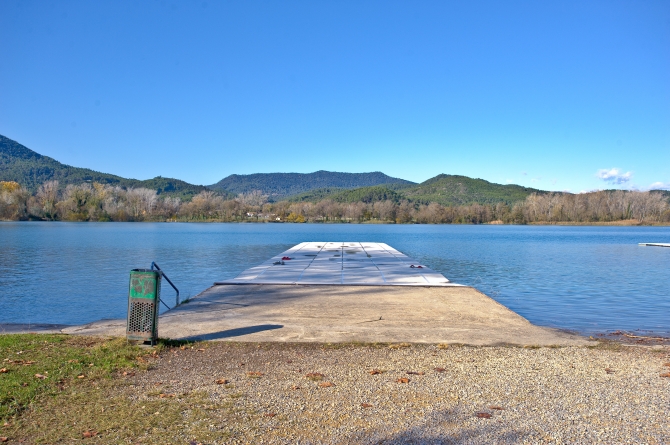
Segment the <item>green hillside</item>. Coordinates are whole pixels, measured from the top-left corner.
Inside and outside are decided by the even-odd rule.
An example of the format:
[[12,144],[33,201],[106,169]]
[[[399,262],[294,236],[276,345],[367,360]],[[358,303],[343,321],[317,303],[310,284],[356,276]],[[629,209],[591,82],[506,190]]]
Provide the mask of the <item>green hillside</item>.
[[[239,175],[230,175],[209,188],[228,199],[240,194],[259,190],[273,201],[288,199],[293,202],[313,202],[328,199],[338,202],[364,202],[369,203],[388,200],[396,202],[406,199],[416,203],[436,202],[448,206],[466,205],[471,203],[494,204],[501,202],[511,204],[523,200],[532,193],[548,193],[540,190],[514,185],[503,185],[464,176],[441,174],[420,184],[388,176],[380,172],[364,173],[349,173],[318,171],[310,174],[282,173]],[[43,183],[49,180],[58,180],[61,187],[76,184],[97,182],[127,188],[145,187],[156,190],[160,195],[175,196],[187,201],[208,187],[190,184],[177,179],[158,177],[147,180],[136,180],[63,164],[49,157],[43,156],[12,140],[0,135],[0,181],[15,181],[33,192]],[[668,198],[670,192],[658,191]]]
[[441,174],[415,186],[402,190],[402,194],[412,201],[424,203],[435,202],[447,206],[465,205],[474,203],[485,204],[495,204],[501,202],[508,204],[524,200],[529,195],[533,193],[546,193],[548,192],[516,185],[504,185],[492,183],[481,179],[475,179],[464,176]]
[[43,183],[50,180],[58,180],[61,188],[71,184],[91,183],[95,182],[128,188],[134,188],[143,187],[156,190],[159,194],[179,197],[185,200],[189,200],[196,194],[208,188],[203,186],[195,185],[177,179],[158,177],[147,180],[141,180],[129,179],[84,168],[73,167],[59,162],[49,157],[41,155],[17,142],[6,137],[0,135],[0,181],[15,181],[33,193]]
[[384,185],[380,186],[376,186],[364,187],[350,190],[344,189],[318,189],[295,196],[290,198],[289,201],[296,202],[316,202],[325,199],[330,199],[336,202],[360,202],[371,203],[389,200],[397,203],[404,198],[402,194]]
[[434,202],[447,206],[465,205],[474,203],[485,204],[495,204],[500,202],[511,204],[523,200],[532,193],[547,193],[540,190],[514,185],[502,185],[493,183],[480,179],[475,179],[463,176],[441,174],[422,183],[417,185],[395,187],[384,185],[358,188],[351,190],[336,188],[325,188],[312,190],[289,198],[292,202],[314,202],[326,199],[330,199],[336,202],[364,202],[368,203],[389,200],[396,202],[406,199],[412,202],[423,204]]
[[269,196],[272,201],[276,201],[295,196],[315,190],[351,189],[386,184],[394,184],[400,186],[410,186],[416,184],[409,181],[391,177],[380,172],[362,173],[347,173],[323,171],[318,171],[313,173],[304,174],[300,173],[262,173],[246,175],[231,175],[208,187],[214,190],[225,190],[236,194],[247,193],[258,190]]
[[337,188],[318,188],[320,189],[315,189],[292,196],[287,197],[286,200],[292,202],[315,202],[320,201],[326,199],[331,199],[333,195],[334,195],[339,193],[347,189]]

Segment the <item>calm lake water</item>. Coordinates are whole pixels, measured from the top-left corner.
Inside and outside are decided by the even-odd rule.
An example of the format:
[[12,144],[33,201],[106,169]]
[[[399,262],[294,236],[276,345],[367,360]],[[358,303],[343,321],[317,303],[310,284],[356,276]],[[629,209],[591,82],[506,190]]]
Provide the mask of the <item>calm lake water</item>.
[[[216,281],[229,278],[302,241],[360,241],[385,242],[440,272],[452,281],[474,286],[536,324],[593,333],[619,329],[670,333],[670,248],[641,247],[637,242],[670,242],[670,227],[575,227],[529,226],[245,224],[87,223],[0,223],[0,323],[46,323],[79,324],[105,318],[125,318],[129,269],[149,266],[155,260],[179,288],[183,299],[195,295]],[[168,304],[174,303],[173,290],[164,284],[162,293]]]

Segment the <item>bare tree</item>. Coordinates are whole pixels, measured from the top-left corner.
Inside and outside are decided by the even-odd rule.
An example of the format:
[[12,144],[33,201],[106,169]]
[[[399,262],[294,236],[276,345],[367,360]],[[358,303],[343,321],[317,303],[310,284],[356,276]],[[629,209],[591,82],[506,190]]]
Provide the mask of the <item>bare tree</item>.
[[239,194],[237,198],[241,203],[252,206],[259,207],[268,202],[268,194],[263,194],[261,190],[256,190],[251,192]]
[[42,212],[45,218],[51,220],[55,219],[57,210],[56,205],[58,203],[59,193],[59,182],[55,180],[44,182],[40,187],[39,186],[36,196]]
[[395,221],[395,204],[391,201],[387,200],[385,201],[380,201],[373,204],[374,215],[381,221]]

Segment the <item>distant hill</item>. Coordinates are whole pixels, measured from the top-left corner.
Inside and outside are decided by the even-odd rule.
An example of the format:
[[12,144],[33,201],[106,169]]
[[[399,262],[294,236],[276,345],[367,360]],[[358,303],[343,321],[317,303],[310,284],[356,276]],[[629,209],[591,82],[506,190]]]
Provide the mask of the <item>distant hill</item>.
[[76,184],[97,182],[127,188],[131,187],[135,188],[142,187],[156,190],[159,194],[179,197],[186,200],[206,189],[204,186],[191,184],[177,179],[158,177],[147,180],[141,180],[129,179],[84,168],[73,167],[59,162],[49,157],[40,154],[7,137],[0,135],[0,181],[15,181],[33,193],[43,183],[50,180],[58,180],[61,187],[71,184]]
[[[464,176],[441,174],[420,184],[388,176],[381,172],[363,173],[347,173],[318,171],[310,174],[292,173],[264,173],[245,175],[231,175],[208,188],[227,198],[259,190],[273,201],[287,199],[294,202],[315,202],[327,198],[337,202],[373,202],[389,200],[396,202],[406,199],[418,203],[436,202],[448,206],[465,205],[473,203],[494,204],[501,202],[511,204],[523,200],[532,193],[548,193],[541,190],[514,185],[503,185]],[[191,184],[177,179],[158,177],[147,180],[136,180],[67,165],[29,149],[15,141],[0,135],[0,181],[15,181],[33,192],[43,183],[49,180],[58,180],[61,186],[95,182],[128,188],[144,187],[156,190],[160,195],[177,196],[186,201],[209,187]],[[670,191],[657,191],[669,199]]]
[[441,174],[420,184],[402,190],[403,195],[411,200],[424,203],[435,202],[448,206],[466,205],[474,203],[485,204],[495,204],[501,202],[509,204],[524,200],[527,196],[533,193],[543,194],[548,192],[536,189],[524,187],[517,185],[504,185],[492,183],[481,179],[475,179],[465,176]]
[[294,202],[316,202],[325,199],[330,199],[336,202],[360,202],[371,203],[389,200],[397,203],[405,197],[402,194],[384,185],[379,186],[373,186],[354,189],[318,189],[291,197],[287,200]]
[[389,200],[396,202],[406,199],[416,203],[425,204],[436,202],[446,206],[468,205],[473,203],[486,204],[495,204],[501,202],[509,204],[524,200],[527,196],[533,193],[548,193],[544,191],[515,185],[504,185],[492,183],[481,179],[475,179],[463,176],[441,174],[420,184],[390,187],[386,186],[375,186],[358,188],[349,190],[337,188],[329,188],[317,189],[290,197],[289,200],[295,202],[314,202],[326,199],[330,199],[336,202],[364,202],[368,203]]
[[305,174],[299,173],[262,173],[246,175],[231,175],[208,187],[214,190],[226,190],[235,194],[247,193],[258,190],[269,196],[272,202],[318,189],[349,189],[386,184],[390,184],[402,186],[411,186],[415,183],[401,179],[391,177],[380,172],[364,173],[346,173],[323,171],[319,171],[312,173]]

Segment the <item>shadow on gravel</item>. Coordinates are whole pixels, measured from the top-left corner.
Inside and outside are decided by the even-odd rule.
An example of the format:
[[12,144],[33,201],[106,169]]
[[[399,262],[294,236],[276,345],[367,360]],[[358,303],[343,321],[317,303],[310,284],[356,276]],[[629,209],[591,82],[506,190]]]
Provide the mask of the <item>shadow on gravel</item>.
[[[475,413],[461,407],[457,407],[450,409],[444,409],[428,415],[419,421],[417,426],[411,426],[394,434],[388,434],[385,427],[355,433],[350,439],[350,443],[356,443],[382,445],[400,445],[465,444],[480,444],[485,443],[508,444],[515,444],[529,439],[533,443],[541,441],[541,437],[532,437],[522,428],[511,428],[496,419],[497,415],[492,412],[492,418],[482,419],[477,419],[474,426],[466,427],[462,425],[468,417],[474,417]],[[490,410],[482,409],[486,412]]]
[[378,445],[434,445],[451,444],[455,445],[464,444],[480,444],[485,443],[508,444],[516,444],[520,442],[521,438],[518,434],[510,433],[484,432],[479,429],[475,430],[460,431],[459,433],[455,433],[453,437],[437,434],[422,434],[418,428],[397,434],[399,435],[385,439],[374,443]]
[[262,325],[258,325],[241,328],[230,329],[216,332],[188,337],[179,340],[194,341],[215,340],[246,335],[264,331],[283,328],[283,325],[273,324],[266,324]]

